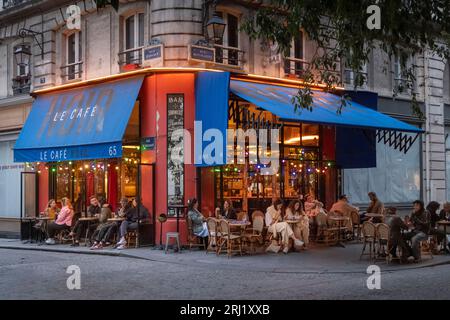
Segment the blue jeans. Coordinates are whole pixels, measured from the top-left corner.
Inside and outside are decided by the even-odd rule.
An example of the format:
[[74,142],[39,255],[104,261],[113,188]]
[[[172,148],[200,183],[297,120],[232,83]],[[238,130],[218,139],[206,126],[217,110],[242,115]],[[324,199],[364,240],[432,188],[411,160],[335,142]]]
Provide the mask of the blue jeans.
[[429,237],[423,232],[420,231],[414,235],[411,239],[412,248],[412,252],[415,259],[419,259],[420,257],[420,242],[427,239]]

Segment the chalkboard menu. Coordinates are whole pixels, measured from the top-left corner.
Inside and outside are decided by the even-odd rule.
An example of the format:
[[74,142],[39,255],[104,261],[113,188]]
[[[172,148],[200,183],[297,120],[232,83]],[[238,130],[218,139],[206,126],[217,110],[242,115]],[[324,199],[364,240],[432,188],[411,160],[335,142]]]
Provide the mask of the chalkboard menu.
[[[167,168],[168,206],[177,205],[182,205],[184,202],[184,140],[183,136],[184,120],[184,94],[167,94],[167,146],[168,150],[167,157]],[[173,210],[168,215],[174,215]]]

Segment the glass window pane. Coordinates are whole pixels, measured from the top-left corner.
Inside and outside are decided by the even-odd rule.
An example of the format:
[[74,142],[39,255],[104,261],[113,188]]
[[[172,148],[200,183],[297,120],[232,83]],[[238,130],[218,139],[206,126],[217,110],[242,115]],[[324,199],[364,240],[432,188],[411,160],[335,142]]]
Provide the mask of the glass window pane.
[[81,31],[77,34],[79,35],[78,44],[78,61],[82,61],[82,33]]
[[284,126],[284,144],[287,145],[297,145],[299,146],[301,142],[300,135],[300,127],[299,125],[297,126]]
[[302,124],[302,145],[305,146],[319,146],[319,127],[318,125],[308,124]]
[[67,37],[67,54],[68,52],[67,59],[67,64],[75,63],[75,49],[76,51],[75,42],[75,32]]
[[138,26],[139,32],[139,41],[138,45],[141,46],[145,45],[144,44],[144,13],[139,13],[139,22]]
[[24,171],[23,164],[13,163],[13,148],[16,141],[7,141],[5,142],[0,142],[0,203],[2,204],[0,208],[0,217],[20,218],[20,181],[21,177],[20,172]]
[[134,31],[134,26],[135,20],[134,16],[130,16],[132,17],[127,18],[125,24],[125,48],[128,49],[134,48],[135,44]]

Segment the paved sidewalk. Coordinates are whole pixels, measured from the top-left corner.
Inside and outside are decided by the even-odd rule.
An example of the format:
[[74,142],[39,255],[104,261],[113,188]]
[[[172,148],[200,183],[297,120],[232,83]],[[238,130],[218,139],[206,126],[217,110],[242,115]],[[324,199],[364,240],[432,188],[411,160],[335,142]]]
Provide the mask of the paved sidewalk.
[[217,270],[242,270],[260,272],[287,273],[366,273],[367,267],[373,264],[379,265],[382,271],[387,272],[422,268],[445,264],[450,264],[450,255],[434,255],[432,259],[428,255],[424,255],[422,262],[415,264],[405,264],[401,265],[396,263],[387,264],[385,260],[369,261],[368,257],[359,258],[362,247],[361,243],[348,243],[345,248],[338,247],[312,246],[307,251],[293,252],[286,255],[282,253],[275,254],[271,253],[267,254],[262,252],[250,255],[227,257],[223,254],[220,256],[195,249],[191,251],[185,249],[178,253],[171,251],[166,255],[164,251],[151,248],[144,248],[120,250],[109,249],[97,250],[91,250],[83,246],[73,248],[68,245],[23,244],[20,240],[0,239],[0,248],[7,249],[35,250],[57,252],[116,256],[185,265],[194,266],[201,268],[213,268]]

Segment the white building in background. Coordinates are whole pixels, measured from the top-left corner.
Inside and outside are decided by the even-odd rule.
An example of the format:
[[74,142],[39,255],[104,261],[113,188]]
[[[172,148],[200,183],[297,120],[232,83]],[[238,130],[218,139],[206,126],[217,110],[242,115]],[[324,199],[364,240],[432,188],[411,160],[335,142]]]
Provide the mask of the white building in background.
[[[131,62],[140,68],[143,59],[139,54],[141,48],[154,40],[164,44],[164,56],[161,66],[168,67],[207,66],[189,59],[188,47],[204,37],[204,26],[211,13],[211,1],[194,0],[186,1],[179,0],[121,1],[119,13],[110,8],[96,9],[90,1],[39,0],[3,0],[0,7],[0,235],[16,236],[21,207],[21,172],[28,170],[24,166],[13,162],[12,149],[29,111],[33,100],[29,92],[38,89],[120,73]],[[340,184],[341,192],[349,194],[353,203],[367,204],[367,191],[375,191],[385,203],[409,208],[412,201],[418,198],[441,201],[450,200],[450,191],[447,182],[450,177],[450,72],[449,63],[428,55],[416,57],[410,62],[417,65],[417,81],[415,85],[419,101],[427,117],[424,121],[413,117],[411,110],[411,96],[407,93],[394,98],[393,91],[395,84],[402,81],[398,63],[390,61],[387,66],[389,72],[384,72],[386,56],[374,51],[370,63],[362,70],[367,76],[366,90],[378,93],[378,110],[404,121],[421,126],[428,131],[413,146],[406,155],[381,143],[377,145],[377,168],[342,170]],[[294,77],[301,71],[302,65],[310,60],[316,47],[305,35],[293,41],[291,56],[281,60],[275,59],[270,47],[258,40],[253,41],[244,33],[239,31],[239,26],[245,16],[251,15],[255,1],[231,1],[219,1],[217,9],[227,25],[222,43],[218,45],[225,55],[216,58],[214,68],[281,78]],[[81,23],[79,31],[67,27],[67,7],[76,3],[81,9]],[[32,56],[27,68],[16,61],[15,54],[18,49],[31,49]],[[352,89],[353,71],[341,68],[348,89]],[[36,38],[30,34],[23,39],[18,32],[23,28],[36,32]]]

